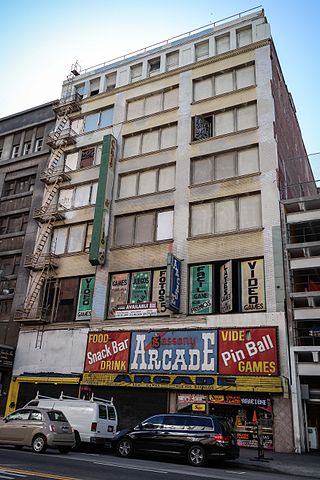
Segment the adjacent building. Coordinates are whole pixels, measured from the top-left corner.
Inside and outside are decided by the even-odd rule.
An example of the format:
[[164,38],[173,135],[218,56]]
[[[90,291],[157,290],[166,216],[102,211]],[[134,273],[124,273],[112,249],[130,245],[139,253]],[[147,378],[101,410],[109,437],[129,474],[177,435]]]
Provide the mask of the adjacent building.
[[95,395],[114,398],[122,427],[155,413],[180,410],[212,412],[229,417],[236,426],[239,445],[257,446],[257,425],[267,448],[288,452],[296,448],[292,427],[291,384],[285,297],[280,201],[282,188],[289,183],[309,182],[306,192],[312,194],[313,179],[292,102],[283,77],[264,10],[255,9],[135,53],[83,71],[76,64],[63,86],[61,100],[55,107],[58,122],[49,139],[52,154],[41,177],[46,187],[42,208],[33,214],[38,226],[37,241],[28,265],[33,274],[28,294],[16,320],[21,324],[7,411],[28,401],[38,390],[43,394]]
[[23,302],[26,295],[29,275],[28,270],[24,269],[24,264],[28,257],[33,251],[37,231],[31,213],[34,209],[41,206],[43,194],[43,185],[40,179],[40,175],[47,163],[49,155],[49,149],[45,142],[46,137],[55,124],[55,118],[52,102],[0,119],[0,382],[1,386],[0,403],[0,410],[3,415],[10,381],[14,355],[19,329],[19,324],[13,321],[13,312]]

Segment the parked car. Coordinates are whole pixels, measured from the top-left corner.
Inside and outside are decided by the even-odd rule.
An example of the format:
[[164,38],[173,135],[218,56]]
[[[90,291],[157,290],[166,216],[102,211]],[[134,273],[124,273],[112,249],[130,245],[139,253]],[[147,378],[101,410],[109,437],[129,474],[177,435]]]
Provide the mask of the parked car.
[[74,433],[64,414],[58,410],[38,408],[22,408],[3,418],[0,422],[0,444],[13,445],[16,449],[20,449],[25,446],[30,446],[37,453],[43,453],[48,447],[57,448],[60,453],[68,453],[74,445],[75,441]]
[[210,415],[175,413],[173,414],[163,414],[150,417],[132,428],[125,429],[117,433],[113,441],[113,446],[120,457],[129,457],[139,452],[157,453],[184,456],[192,466],[204,466],[209,459],[235,459],[239,457],[239,449],[234,431],[227,420]]
[[112,400],[100,399],[93,397],[89,400],[66,396],[62,392],[59,398],[48,397],[37,394],[35,398],[26,404],[26,406],[34,406],[42,408],[53,408],[62,411],[73,428],[75,433],[76,445],[78,446],[82,443],[98,444],[111,446],[111,441],[116,432],[118,419],[117,412]]

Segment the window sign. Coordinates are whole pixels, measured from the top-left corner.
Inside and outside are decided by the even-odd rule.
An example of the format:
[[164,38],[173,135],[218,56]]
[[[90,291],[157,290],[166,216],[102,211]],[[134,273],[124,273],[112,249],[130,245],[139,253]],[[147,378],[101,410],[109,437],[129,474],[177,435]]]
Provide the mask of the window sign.
[[91,320],[92,302],[95,279],[94,277],[84,277],[86,278],[81,278],[76,316],[76,320]]
[[226,313],[232,311],[232,262],[228,261],[220,267],[220,313]]
[[166,305],[166,276],[167,272],[166,268],[162,268],[164,269],[157,270],[153,272],[153,282],[152,301],[157,303],[158,315],[168,315],[168,311]]
[[114,311],[118,305],[122,305],[128,303],[129,281],[129,273],[118,273],[120,274],[115,274],[111,276],[110,296],[109,303],[109,316],[114,317],[115,315]]
[[212,265],[198,265],[190,267],[190,279],[189,308],[190,314],[209,314],[213,312],[213,300],[212,289],[213,285],[212,278]]
[[150,287],[151,281],[151,271],[143,271],[141,272],[136,272],[132,273],[131,284],[130,303],[137,303],[148,302],[149,298]]
[[180,312],[180,300],[181,278],[181,261],[173,255],[169,253],[167,260],[168,275],[167,294],[167,308],[175,312]]
[[241,262],[241,306],[242,312],[259,311],[265,310],[265,297],[264,274],[264,263],[263,259],[255,259]]

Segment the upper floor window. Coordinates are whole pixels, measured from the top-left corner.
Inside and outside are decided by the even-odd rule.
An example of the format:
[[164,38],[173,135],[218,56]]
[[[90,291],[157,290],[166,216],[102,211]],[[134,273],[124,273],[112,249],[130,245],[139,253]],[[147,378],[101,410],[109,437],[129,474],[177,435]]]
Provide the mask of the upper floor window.
[[198,61],[208,57],[209,55],[209,40],[205,40],[205,41],[195,44],[195,60]]
[[18,145],[13,145],[12,150],[11,158],[17,158],[19,155],[20,144]]
[[116,86],[116,77],[117,73],[115,72],[113,73],[112,73],[105,75],[105,91],[109,91],[115,88]]
[[228,197],[191,205],[191,226],[190,230],[191,236],[214,234],[220,234],[230,232],[235,232],[248,229],[260,228],[262,224],[261,207],[261,198],[260,193],[233,197]]
[[101,161],[102,147],[101,145],[85,148],[77,152],[66,155],[65,162],[65,171],[71,170],[75,170],[91,166],[100,164]]
[[175,185],[175,165],[169,165],[171,166],[160,167],[153,169],[145,170],[119,176],[119,191],[118,198],[128,198],[146,194],[164,191],[173,189]]
[[160,69],[160,57],[155,57],[155,58],[148,60],[148,73],[150,76],[154,74],[159,73]]
[[230,34],[228,33],[223,35],[222,35],[215,38],[216,54],[221,54],[230,50]]
[[95,183],[91,183],[77,186],[73,188],[61,189],[59,193],[59,205],[60,205],[67,209],[77,208],[85,206],[94,205],[96,201],[97,188],[98,182],[93,182]]
[[23,155],[28,155],[30,153],[31,147],[31,141],[28,141],[24,143],[23,148]]
[[28,214],[21,214],[19,215],[14,215],[10,216],[0,217],[0,234],[3,235],[13,233],[21,232],[25,232],[26,230],[27,225],[28,221]]
[[166,70],[170,70],[179,66],[179,51],[173,51],[175,52],[171,52],[166,55]]
[[104,110],[94,113],[86,115],[84,119],[84,124],[83,131],[84,133],[111,126],[113,122],[113,106]]
[[100,78],[98,78],[90,80],[90,96],[94,96],[98,94],[99,94],[100,82]]
[[130,67],[130,78],[131,82],[134,82],[140,80],[142,77],[142,63],[140,63]]
[[253,147],[245,148],[240,150],[228,151],[193,159],[191,161],[191,185],[197,185],[248,174],[259,172],[259,158],[258,147],[254,146]]
[[88,251],[90,245],[92,233],[92,224],[88,223],[80,223],[82,224],[71,225],[64,227],[56,228],[53,230],[50,249],[53,254],[60,255],[74,253],[79,253],[84,251]]
[[35,152],[41,151],[43,146],[43,138],[38,138],[36,139],[35,148]]
[[80,83],[82,84],[75,85],[75,92],[76,98],[82,99],[84,95],[84,91],[85,87],[84,83]]
[[129,120],[149,115],[172,108],[178,107],[178,86],[170,89],[159,92],[156,92],[150,95],[140,98],[128,101],[127,104],[127,120]]
[[228,109],[211,114],[193,117],[193,140],[200,140],[239,131],[257,126],[257,115],[256,104],[251,104]]
[[226,71],[200,79],[194,80],[193,85],[193,95],[194,101],[204,100],[203,99],[222,94],[253,85],[255,85],[255,72],[254,65],[247,65],[239,68]]
[[173,126],[162,127],[151,130],[130,136],[124,138],[123,157],[129,157],[157,151],[163,149],[168,148],[175,147],[177,143],[177,125],[171,125]]
[[34,186],[35,182],[35,174],[30,176],[16,179],[12,180],[6,180],[4,183],[2,196],[8,196],[22,193],[26,192],[33,191]]
[[151,211],[147,212],[115,217],[114,244],[115,247],[136,245],[156,242],[162,240],[172,239],[173,235],[173,209],[160,211]]
[[250,26],[240,29],[236,31],[237,42],[237,46],[238,48],[246,45],[252,43],[252,29],[251,24]]

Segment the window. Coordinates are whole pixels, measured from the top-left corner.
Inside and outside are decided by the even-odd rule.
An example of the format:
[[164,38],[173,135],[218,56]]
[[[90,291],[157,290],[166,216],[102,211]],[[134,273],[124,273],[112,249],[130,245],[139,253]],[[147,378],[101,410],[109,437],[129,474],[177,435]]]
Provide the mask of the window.
[[215,38],[216,52],[216,54],[221,54],[230,50],[230,34],[228,33],[229,34],[222,35]]
[[68,421],[63,413],[64,412],[52,410],[47,412],[50,421],[57,422],[66,422]]
[[151,243],[163,240],[171,239],[173,236],[173,210],[167,210],[165,211],[153,211],[145,213],[140,213],[132,215],[120,216],[115,218],[114,246],[118,247],[123,246],[137,245],[147,243]]
[[96,200],[97,188],[97,182],[95,182],[68,189],[61,189],[59,193],[59,205],[67,209],[77,208],[90,205],[94,205]]
[[28,214],[23,214],[21,215],[15,215],[3,217],[0,218],[0,235],[3,235],[11,233],[21,232],[25,232],[26,230],[27,225],[28,221]]
[[[69,277],[67,278],[62,278],[50,281],[46,285],[45,297],[47,300],[48,309],[51,313],[52,316],[51,321],[56,322],[72,322],[76,320],[77,306],[79,294],[80,278],[78,277]],[[56,421],[61,421],[57,419]]]
[[107,410],[105,405],[98,405],[99,411],[99,418],[101,419],[105,419],[106,421],[108,417],[107,416]]
[[16,179],[14,180],[8,180],[4,182],[3,192],[2,194],[3,196],[7,196],[24,193],[31,191],[33,191],[35,182],[35,175],[29,175],[31,176]]
[[76,85],[75,86],[75,97],[79,99],[82,99],[84,95],[84,91],[85,87],[84,83]]
[[219,95],[250,86],[255,85],[255,68],[253,64],[243,66],[220,73],[203,78],[194,80],[193,85],[193,95],[194,101],[199,101],[214,96]]
[[121,307],[122,312],[117,313],[119,307],[128,303],[153,302],[156,304],[157,310],[156,314],[159,316],[167,316],[169,313],[166,306],[166,279],[167,269],[164,267],[159,269],[117,273],[110,274],[110,283],[108,315],[110,317],[126,316],[130,317],[130,311],[127,316]]
[[261,198],[260,194],[251,194],[237,197],[231,197],[219,199],[191,205],[191,230],[190,232],[192,237],[207,234],[218,234],[230,232],[235,232],[250,229],[260,228],[262,224],[261,211]]
[[105,128],[112,125],[113,119],[113,107],[111,107],[96,113],[90,114],[85,116],[83,132],[85,133],[96,130],[101,128]]
[[[264,259],[255,259],[238,260],[228,259],[211,263],[193,265],[189,267],[189,290],[188,294],[189,300],[189,314],[193,315],[200,314],[223,314],[243,312],[251,312],[264,311],[266,307],[265,300],[264,271]],[[248,279],[252,280],[251,284]]]
[[29,142],[25,142],[23,146],[23,155],[28,155],[30,153],[31,147],[31,142],[27,141]]
[[207,41],[200,42],[196,44],[195,45],[195,60],[198,61],[208,57],[209,55],[209,40],[205,40]]
[[43,146],[43,138],[37,138],[35,144],[35,152],[41,151]]
[[139,155],[146,153],[150,153],[158,150],[175,147],[177,142],[176,136],[177,136],[177,125],[169,125],[171,126],[163,127],[141,133],[133,135],[129,137],[124,137],[123,158],[128,157]]
[[169,165],[165,167],[160,167],[150,170],[136,172],[120,176],[119,179],[119,191],[118,198],[127,198],[146,194],[172,190],[175,186],[175,165]]
[[100,78],[95,78],[97,79],[90,80],[90,96],[94,96],[98,94],[99,94],[100,82]]
[[247,105],[216,112],[212,114],[193,117],[193,141],[200,140],[217,136],[224,135],[239,131],[246,129],[257,127],[257,117],[256,104],[245,104]]
[[29,419],[30,414],[30,410],[26,410],[20,409],[22,410],[19,410],[6,417],[9,422],[14,421],[24,421]]
[[109,91],[115,88],[116,86],[116,72],[112,73],[111,73],[105,76],[105,91]]
[[144,97],[129,101],[127,104],[127,120],[130,120],[152,114],[169,109],[178,107],[178,86],[170,89],[159,92],[156,92],[150,95]]
[[51,252],[57,254],[55,255],[60,255],[72,253],[78,253],[86,250],[87,242],[87,238],[91,233],[90,224],[84,223],[81,224],[73,225],[66,227],[62,227],[54,229],[52,234],[51,247]]
[[238,48],[249,44],[252,43],[252,27],[250,26],[248,27],[247,27],[237,30],[236,34],[237,40],[237,46]]
[[116,420],[116,413],[114,408],[115,407],[107,406],[108,418],[110,420]]
[[12,151],[11,158],[15,158],[19,156],[19,151],[20,145],[15,145],[12,147]]
[[33,421],[43,421],[42,415],[41,412],[35,411],[31,411],[30,416],[30,418],[29,419]]
[[166,69],[169,70],[170,70],[179,66],[179,51],[175,51],[175,52],[168,53],[166,56]]
[[160,57],[158,57],[148,60],[148,73],[150,76],[159,72],[160,70]]
[[134,82],[140,80],[142,77],[142,63],[140,63],[130,67],[130,76],[131,82]]
[[101,145],[85,148],[78,152],[67,154],[65,158],[65,165],[64,170],[66,171],[75,170],[88,167],[95,165],[99,165],[101,161],[102,147]]

